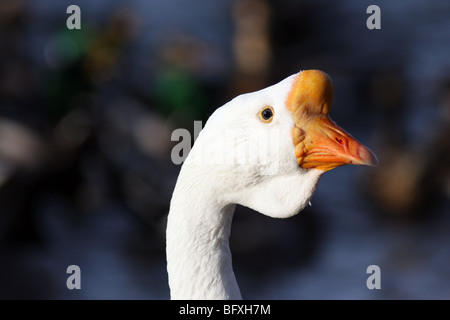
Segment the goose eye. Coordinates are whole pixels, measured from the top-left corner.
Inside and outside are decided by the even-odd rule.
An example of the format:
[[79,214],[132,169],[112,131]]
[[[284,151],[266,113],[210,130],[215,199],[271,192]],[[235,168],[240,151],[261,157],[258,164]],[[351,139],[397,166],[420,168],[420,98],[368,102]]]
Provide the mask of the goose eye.
[[267,123],[271,122],[273,118],[274,112],[272,107],[265,107],[260,111],[259,116],[262,121]]

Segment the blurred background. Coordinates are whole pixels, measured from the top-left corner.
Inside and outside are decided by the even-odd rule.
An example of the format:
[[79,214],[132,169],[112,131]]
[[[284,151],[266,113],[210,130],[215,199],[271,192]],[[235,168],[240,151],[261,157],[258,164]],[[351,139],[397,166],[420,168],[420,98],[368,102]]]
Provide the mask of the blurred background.
[[[344,166],[323,175],[310,207],[291,219],[275,220],[238,206],[230,238],[235,272],[245,299],[450,299],[450,2],[445,0],[398,1],[254,0],[164,0],[96,1],[14,0],[0,2],[0,299],[169,299],[165,258],[165,226],[171,195],[180,167],[170,162],[171,132],[178,127],[193,131],[193,120],[205,121],[214,110],[238,94],[267,87],[302,69],[322,69],[330,75],[335,85],[335,100],[331,115],[335,121],[376,152],[381,164],[376,168]],[[381,30],[368,30],[366,8],[373,3],[381,7]],[[81,8],[81,30],[68,30],[66,8],[74,3]],[[74,263],[81,268],[81,290],[68,290],[66,268]],[[374,264],[381,268],[381,290],[368,290],[366,268]]]

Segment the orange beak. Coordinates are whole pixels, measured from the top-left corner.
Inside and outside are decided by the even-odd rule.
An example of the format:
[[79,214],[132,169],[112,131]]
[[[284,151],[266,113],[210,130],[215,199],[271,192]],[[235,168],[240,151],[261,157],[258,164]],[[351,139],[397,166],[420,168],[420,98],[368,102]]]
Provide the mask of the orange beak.
[[323,72],[316,70],[308,70],[300,72],[294,82],[293,87],[289,95],[286,103],[288,108],[293,114],[295,125],[292,131],[295,152],[299,166],[303,168],[316,168],[325,171],[347,164],[365,165],[374,166],[379,162],[373,152],[355,139],[348,133],[331,120],[328,114],[332,103],[334,93],[331,79]]

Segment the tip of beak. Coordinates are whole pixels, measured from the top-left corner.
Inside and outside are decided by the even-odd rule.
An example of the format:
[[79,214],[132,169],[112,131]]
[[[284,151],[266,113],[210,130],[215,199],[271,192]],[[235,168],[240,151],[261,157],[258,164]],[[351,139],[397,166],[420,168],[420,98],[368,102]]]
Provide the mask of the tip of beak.
[[358,164],[362,165],[373,166],[377,166],[379,162],[377,156],[368,148],[362,145],[360,145],[358,149],[358,155],[361,160]]

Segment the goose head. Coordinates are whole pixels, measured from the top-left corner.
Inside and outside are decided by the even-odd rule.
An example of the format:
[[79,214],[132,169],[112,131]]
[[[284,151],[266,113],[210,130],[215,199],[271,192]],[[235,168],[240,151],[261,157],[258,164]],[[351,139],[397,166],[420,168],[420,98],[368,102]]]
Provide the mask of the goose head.
[[259,91],[238,96],[214,112],[205,125],[185,162],[185,166],[200,165],[207,171],[211,181],[210,188],[218,195],[217,202],[241,204],[271,217],[285,218],[293,215],[303,209],[310,199],[322,174],[339,166],[349,164],[374,166],[377,162],[376,155],[334,122],[329,115],[334,95],[334,91],[331,79],[326,73],[318,70],[305,70],[291,76],[274,85]]

